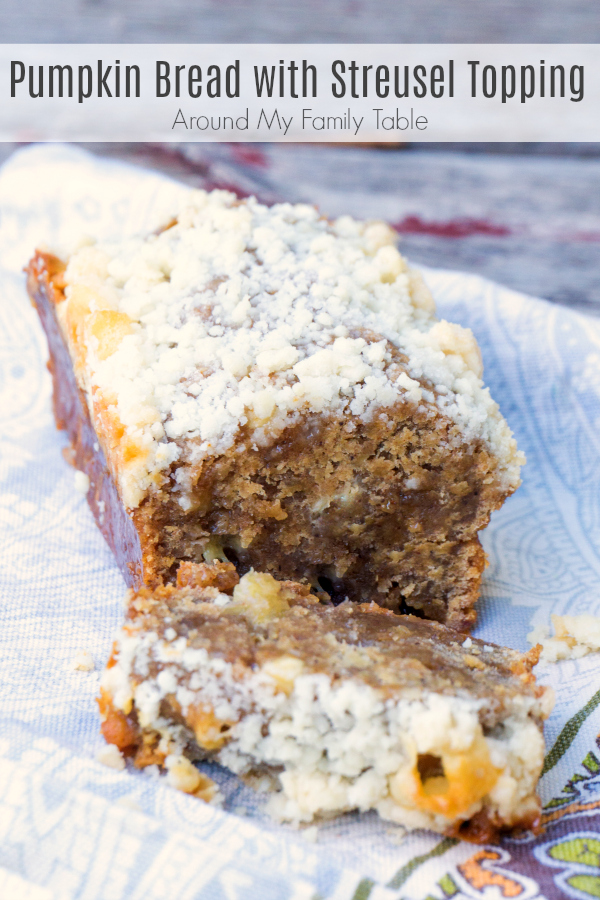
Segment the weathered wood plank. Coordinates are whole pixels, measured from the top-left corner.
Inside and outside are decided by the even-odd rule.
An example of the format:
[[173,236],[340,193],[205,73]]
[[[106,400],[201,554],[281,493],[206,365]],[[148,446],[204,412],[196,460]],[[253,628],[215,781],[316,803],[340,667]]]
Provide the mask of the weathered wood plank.
[[51,3],[40,0],[3,0],[0,11],[0,25],[3,42],[349,42],[490,42],[507,43],[554,42],[561,43],[600,42],[600,20],[597,5],[589,0],[505,0],[493,3],[468,0],[402,0],[303,0],[209,0],[146,0],[139,2],[112,0],[55,0]]
[[[238,144],[174,144],[170,145],[96,144],[87,149],[156,168],[197,186],[222,186],[257,195],[266,200],[301,200],[315,203],[330,217],[346,213],[369,218],[382,217],[397,226],[403,252],[417,263],[477,273],[531,294],[600,315],[600,157],[565,157],[418,149],[386,150],[341,146]],[[12,151],[11,145],[0,145],[0,159]]]

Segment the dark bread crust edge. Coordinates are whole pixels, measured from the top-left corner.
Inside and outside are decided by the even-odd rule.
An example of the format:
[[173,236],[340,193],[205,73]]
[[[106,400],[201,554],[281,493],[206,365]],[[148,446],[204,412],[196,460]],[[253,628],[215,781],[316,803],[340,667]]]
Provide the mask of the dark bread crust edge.
[[27,267],[27,289],[47,337],[49,352],[48,368],[53,381],[53,410],[58,429],[66,431],[71,445],[68,460],[77,469],[89,476],[90,486],[87,501],[97,525],[113,553],[128,586],[138,588],[144,584],[140,540],[134,523],[124,508],[91,420],[85,396],[77,383],[69,351],[62,333],[56,311],[56,298],[62,274],[62,264],[52,255],[37,251]]

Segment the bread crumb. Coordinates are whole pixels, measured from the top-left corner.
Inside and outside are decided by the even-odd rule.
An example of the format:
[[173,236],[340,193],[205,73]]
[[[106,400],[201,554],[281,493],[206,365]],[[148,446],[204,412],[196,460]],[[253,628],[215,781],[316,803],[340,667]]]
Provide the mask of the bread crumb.
[[84,495],[88,493],[90,486],[90,480],[87,474],[80,470],[76,470],[74,479],[75,483],[75,489],[80,493]]
[[396,845],[401,845],[406,839],[408,832],[405,827],[400,825],[400,826],[393,828],[387,829],[386,834],[389,840]]
[[548,625],[536,625],[532,630],[527,636],[527,639],[530,644],[535,645],[539,643],[541,644],[548,637],[549,633],[549,629]]
[[125,767],[125,760],[120,750],[113,744],[108,744],[99,749],[96,755],[96,760],[107,767],[122,771]]
[[117,805],[130,809],[137,812],[141,812],[142,808],[138,802],[130,795],[126,795],[119,798],[115,801]]
[[93,658],[89,651],[80,648],[76,653],[71,662],[70,668],[75,671],[89,672],[95,670],[95,663]]
[[189,760],[182,756],[170,755],[165,759],[165,766],[167,770],[167,782],[172,786],[186,793],[193,793],[199,786],[201,779],[200,772],[196,768]]
[[568,659],[577,659],[592,653],[600,651],[600,617],[585,614],[574,616],[560,616],[552,613],[551,619],[555,634],[549,636],[549,628],[542,626],[537,626],[526,636],[530,644],[542,644],[539,664],[546,665]]
[[[481,379],[482,369],[478,347],[470,330],[435,318],[435,304],[419,273],[411,271],[395,247],[397,234],[384,223],[363,223],[347,217],[331,222],[307,204],[265,206],[252,197],[240,202],[235,195],[222,191],[189,191],[171,227],[146,236],[82,247],[71,256],[65,275],[65,300],[57,306],[61,325],[85,388],[98,434],[116,428],[123,437],[111,452],[121,496],[128,508],[135,510],[173,463],[192,464],[227,453],[246,432],[253,445],[281,433],[307,414],[344,413],[369,423],[375,414],[402,401],[417,405],[425,401],[455,422],[468,440],[482,439],[498,459],[497,477],[508,488],[517,487],[523,458]],[[192,500],[184,487],[179,503],[187,510]]]
[[318,839],[318,832],[319,830],[317,826],[310,826],[301,830],[301,835],[304,840],[309,843],[316,843]]
[[463,661],[469,668],[474,669],[483,669],[486,667],[482,661],[472,654],[464,654]]
[[167,771],[167,783],[185,793],[194,795],[207,802],[213,801],[218,796],[218,790],[216,784],[194,766],[192,762],[182,755],[171,754],[165,758],[165,767]]

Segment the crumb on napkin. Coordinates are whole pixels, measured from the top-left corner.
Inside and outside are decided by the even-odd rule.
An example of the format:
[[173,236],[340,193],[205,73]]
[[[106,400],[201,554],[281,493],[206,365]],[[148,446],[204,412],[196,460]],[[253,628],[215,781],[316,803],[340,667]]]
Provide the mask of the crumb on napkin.
[[560,616],[552,613],[551,619],[555,634],[550,636],[548,626],[537,626],[526,636],[530,644],[541,644],[540,663],[547,664],[567,659],[577,659],[592,653],[600,651],[600,617],[587,614],[572,616]]

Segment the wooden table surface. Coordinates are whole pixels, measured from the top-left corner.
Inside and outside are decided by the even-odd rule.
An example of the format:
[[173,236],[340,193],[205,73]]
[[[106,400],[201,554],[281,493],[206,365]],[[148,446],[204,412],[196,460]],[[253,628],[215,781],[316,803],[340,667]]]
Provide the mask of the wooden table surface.
[[[344,213],[385,218],[398,227],[404,252],[416,262],[478,273],[535,295],[600,315],[600,144],[422,144],[392,150],[343,146],[186,144],[165,146],[87,145],[93,150],[157,167],[195,184],[227,184],[269,199],[300,199],[317,203],[328,216]],[[132,0],[0,0],[0,25],[3,42],[589,42],[600,43],[600,8],[589,0],[302,0]],[[15,148],[3,144],[0,154],[4,159]]]
[[600,42],[600,14],[595,0],[142,0],[0,0],[0,23],[3,42],[183,42],[201,43],[222,42],[413,42],[499,42],[525,43],[542,42],[561,43]]

